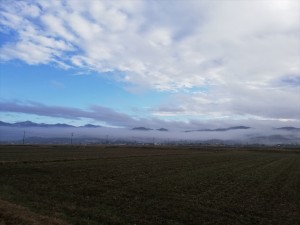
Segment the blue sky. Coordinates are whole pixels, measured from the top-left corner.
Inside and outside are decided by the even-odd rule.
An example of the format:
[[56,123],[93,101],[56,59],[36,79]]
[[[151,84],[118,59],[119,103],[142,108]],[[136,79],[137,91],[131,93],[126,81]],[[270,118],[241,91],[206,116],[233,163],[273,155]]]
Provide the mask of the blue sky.
[[300,2],[295,0],[193,1],[139,1],[131,0],[109,1],[102,0],[34,1],[5,1],[0,6],[0,117],[2,121],[13,122],[28,120],[49,123],[63,122],[79,125],[90,123],[122,127],[145,126],[155,127],[161,125],[172,127],[220,126],[234,124],[254,124],[290,125],[299,126],[300,122],[300,42],[299,20]]
[[28,100],[38,102],[42,102],[47,99],[48,104],[55,105],[55,104],[67,106],[80,107],[84,107],[96,103],[128,112],[135,107],[143,108],[155,103],[167,94],[160,92],[152,92],[150,96],[148,91],[135,93],[126,90],[120,83],[116,82],[109,77],[110,75],[93,72],[78,75],[79,72],[75,70],[71,71],[45,65],[28,65],[18,62],[12,62],[2,65],[1,70],[3,74],[1,81],[2,84],[1,89],[2,92],[1,97],[5,99],[16,99],[24,101]]
[[[31,102],[38,103],[43,103],[49,105],[55,105],[67,107],[86,108],[92,105],[101,105],[137,117],[145,117],[149,115],[149,108],[155,105],[160,101],[164,100],[169,94],[165,92],[141,90],[137,91],[128,90],[127,85],[123,86],[109,77],[112,74],[104,74],[91,71],[84,72],[76,70],[65,70],[57,67],[53,67],[46,65],[28,65],[15,60],[1,66],[1,101],[11,100],[20,102],[22,104],[27,104]],[[52,122],[67,122],[76,125],[86,124],[88,120],[79,121],[65,120],[62,118],[56,118],[54,119],[34,116],[29,117],[29,114],[19,114],[12,117],[7,117],[7,111],[3,116],[5,121],[18,121],[27,120],[31,118],[39,122],[45,119]],[[89,120],[91,123],[100,124],[102,121]]]

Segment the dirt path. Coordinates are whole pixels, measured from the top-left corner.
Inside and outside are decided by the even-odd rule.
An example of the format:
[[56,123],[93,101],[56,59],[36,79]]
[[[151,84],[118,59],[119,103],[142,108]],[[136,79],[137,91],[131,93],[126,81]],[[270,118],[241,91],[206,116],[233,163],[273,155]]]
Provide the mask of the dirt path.
[[15,224],[22,225],[42,225],[40,224],[47,225],[71,225],[59,219],[41,215],[35,213],[24,207],[17,205],[11,203],[0,199],[0,225],[17,225]]

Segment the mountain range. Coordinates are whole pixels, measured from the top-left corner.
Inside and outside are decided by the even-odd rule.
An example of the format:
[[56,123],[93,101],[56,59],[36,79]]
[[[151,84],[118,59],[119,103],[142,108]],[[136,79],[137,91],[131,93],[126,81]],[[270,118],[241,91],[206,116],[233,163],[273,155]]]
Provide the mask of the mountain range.
[[[14,123],[9,123],[1,121],[0,122],[0,126],[13,127],[41,127],[45,128],[46,127],[63,128],[74,128],[77,127],[72,125],[61,123],[53,124],[39,123],[35,123],[31,121],[18,122]],[[83,126],[79,126],[79,127],[86,128],[100,128],[101,126],[89,124],[87,124]]]
[[[133,130],[146,131],[155,130],[155,129],[154,129],[143,127],[135,127],[131,129]],[[168,131],[168,129],[164,128],[158,128],[160,129],[156,129],[157,131]]]
[[[246,126],[237,126],[218,128],[206,128],[191,130],[169,130],[165,128],[137,127],[131,128],[132,131],[136,131],[136,133],[128,134],[129,130],[123,128],[123,129],[104,127],[91,124],[87,124],[83,126],[78,126],[62,123],[51,124],[43,123],[37,123],[30,121],[11,123],[0,121],[0,143],[22,139],[23,135],[21,131],[26,130],[26,138],[29,144],[29,138],[33,138],[30,143],[69,143],[71,131],[76,133],[76,140],[80,140],[80,143],[103,143],[107,141],[107,136],[109,135],[111,141],[113,136],[117,140],[122,139],[122,143],[132,142],[132,135],[134,135],[134,141],[141,143],[153,143],[153,138],[164,141],[170,138],[175,143],[180,140],[186,138],[185,142],[196,142],[217,144],[231,144],[238,143],[261,144],[290,144],[299,143],[300,128],[294,127],[271,127],[267,130],[262,130],[256,129]],[[185,135],[181,132],[193,132]],[[93,141],[95,137],[100,137],[104,137]],[[202,132],[200,136],[195,132]],[[98,128],[101,127],[101,130],[93,128]],[[59,138],[64,138],[63,140]]]
[[[25,121],[21,122],[11,123],[0,121],[0,126],[5,127],[33,127],[48,128],[52,127],[53,128],[98,128],[102,127],[102,126],[90,124],[87,124],[83,126],[74,126],[69,124],[61,123],[52,124],[42,123],[37,123],[30,121]],[[187,130],[183,132],[224,132],[232,130],[244,130],[251,129],[251,127],[245,126],[233,126],[233,127],[210,129],[209,128],[205,129]],[[135,127],[130,130],[143,131],[149,131],[154,130],[167,132],[169,130],[165,128],[154,129],[145,127]],[[300,128],[294,127],[288,126],[290,127],[283,127],[274,128],[272,129],[276,130],[295,132],[300,132]]]
[[235,130],[244,129],[242,130],[246,129],[250,129],[252,127],[242,126],[236,126],[232,127],[225,128],[209,129],[204,129],[192,130],[188,130],[184,132],[211,132],[224,131]]
[[279,128],[274,128],[277,130],[293,131],[300,131],[300,128],[292,127],[281,127]]

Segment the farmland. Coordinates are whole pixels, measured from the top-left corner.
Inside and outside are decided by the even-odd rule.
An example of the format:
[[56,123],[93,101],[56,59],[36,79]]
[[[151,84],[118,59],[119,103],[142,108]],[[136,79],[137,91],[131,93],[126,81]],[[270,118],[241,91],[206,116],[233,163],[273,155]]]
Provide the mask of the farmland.
[[291,151],[266,149],[262,151],[230,149],[215,147],[188,148],[178,147],[94,146],[0,146],[0,225],[21,224],[70,224],[83,225],[110,224],[127,225],[131,224],[148,225],[163,224],[168,225],[231,224],[300,224],[300,151]]

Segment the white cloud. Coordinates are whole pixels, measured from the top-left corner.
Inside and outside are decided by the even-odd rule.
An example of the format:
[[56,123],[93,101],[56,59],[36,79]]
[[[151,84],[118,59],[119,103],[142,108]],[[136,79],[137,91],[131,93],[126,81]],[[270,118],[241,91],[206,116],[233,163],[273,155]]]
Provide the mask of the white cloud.
[[207,120],[211,120],[217,118],[225,118],[230,120],[235,119],[249,119],[272,120],[291,120],[300,125],[300,101],[299,88],[295,86],[293,87],[262,87],[250,86],[246,87],[242,86],[237,82],[232,82],[231,85],[221,89],[217,89],[206,92],[201,92],[190,94],[178,93],[159,106],[155,107],[150,110],[153,114],[164,117],[195,116]]
[[[134,1],[127,0],[115,1],[83,1],[79,0],[65,1],[8,1],[1,6],[0,17],[2,28],[14,30],[18,35],[15,41],[1,44],[1,60],[21,59],[29,64],[55,63],[66,68],[75,67],[101,72],[118,71],[123,74],[122,81],[144,88],[178,92],[188,88],[210,86],[210,92],[179,97],[179,113],[198,115],[209,112],[213,116],[250,114],[254,117],[295,118],[299,110],[299,86],[282,88],[273,86],[274,82],[288,77],[292,80],[300,74],[300,62],[299,20],[300,2],[295,0],[195,1]],[[172,114],[167,110],[157,110],[157,114]],[[159,107],[174,108],[169,102]]]
[[20,59],[24,61],[29,64],[34,64],[47,63],[51,61],[51,54],[52,56],[53,52],[51,49],[46,47],[42,45],[35,44],[31,42],[25,41],[21,41],[23,42],[19,42],[14,45],[10,44],[4,45],[1,50],[2,52],[0,59],[7,60],[7,59],[16,58]]
[[73,41],[75,38],[73,34],[66,30],[68,29],[64,26],[62,19],[55,17],[54,15],[48,14],[46,14],[41,17],[41,21],[46,27],[45,26],[46,35],[48,34],[55,37],[59,37],[66,40],[67,41]]

